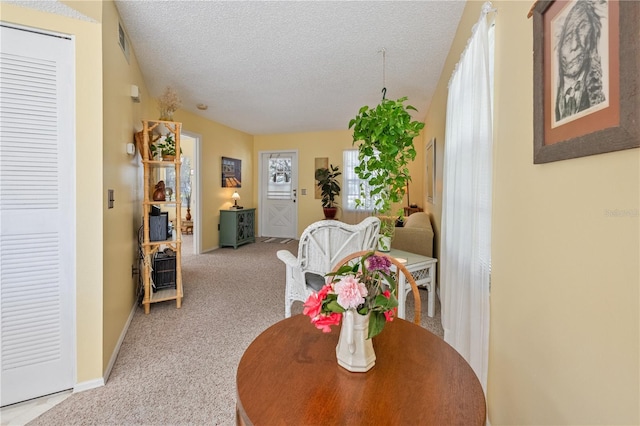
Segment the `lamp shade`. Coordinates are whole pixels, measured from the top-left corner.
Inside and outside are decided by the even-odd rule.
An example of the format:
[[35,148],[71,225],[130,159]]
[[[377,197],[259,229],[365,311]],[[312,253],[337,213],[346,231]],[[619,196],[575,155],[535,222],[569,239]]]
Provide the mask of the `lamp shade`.
[[234,208],[242,208],[238,206],[237,202],[240,198],[240,196],[237,191],[234,191],[231,198],[234,200],[234,205],[231,207]]

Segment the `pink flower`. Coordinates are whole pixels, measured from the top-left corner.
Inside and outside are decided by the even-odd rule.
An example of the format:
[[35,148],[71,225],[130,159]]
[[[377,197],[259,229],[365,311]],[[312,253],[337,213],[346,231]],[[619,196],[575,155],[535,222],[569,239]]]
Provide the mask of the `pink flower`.
[[337,303],[345,309],[355,308],[364,303],[364,298],[368,293],[366,286],[362,283],[352,276],[347,276],[340,281],[334,284],[334,290],[337,295]]
[[317,327],[315,328],[321,329],[325,333],[331,332],[330,325],[337,325],[341,322],[342,314],[333,312],[332,313],[319,315],[311,319],[311,322]]
[[388,311],[386,311],[384,312],[385,320],[388,322],[394,321],[393,320],[395,316],[396,308],[393,309]]
[[[389,322],[393,321],[394,318],[397,310],[397,307],[392,309],[384,312],[385,318],[386,321]],[[389,290],[384,290],[383,295],[388,299],[390,298],[391,294]]]
[[328,293],[331,289],[331,285],[325,285],[320,291],[312,293],[305,302],[304,305],[303,314],[309,316],[312,320],[320,314],[323,302],[326,298]]

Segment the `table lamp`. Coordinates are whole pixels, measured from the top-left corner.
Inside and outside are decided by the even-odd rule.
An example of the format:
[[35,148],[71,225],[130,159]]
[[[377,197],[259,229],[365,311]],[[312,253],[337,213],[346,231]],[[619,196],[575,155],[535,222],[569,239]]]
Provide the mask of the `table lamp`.
[[243,208],[239,206],[238,206],[237,202],[240,198],[240,196],[237,191],[234,191],[231,198],[234,200],[234,204],[232,208],[236,209]]

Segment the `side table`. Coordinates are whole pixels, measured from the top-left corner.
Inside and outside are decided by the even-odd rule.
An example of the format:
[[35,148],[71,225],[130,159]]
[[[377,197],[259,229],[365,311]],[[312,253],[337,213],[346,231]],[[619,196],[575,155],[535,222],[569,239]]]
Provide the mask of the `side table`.
[[231,246],[235,249],[242,244],[255,242],[255,233],[254,229],[255,217],[255,208],[247,208],[245,209],[238,209],[220,210],[219,243],[219,247]]
[[[432,318],[435,314],[436,265],[437,259],[424,256],[396,249],[392,249],[388,254],[394,258],[406,260],[405,266],[412,275],[418,287],[425,287],[427,290],[427,315]],[[398,317],[405,319],[405,307],[406,297],[411,288],[406,285],[404,276],[401,274],[398,283]]]
[[417,207],[404,207],[404,216],[407,217],[414,213],[419,212],[423,212],[423,208]]

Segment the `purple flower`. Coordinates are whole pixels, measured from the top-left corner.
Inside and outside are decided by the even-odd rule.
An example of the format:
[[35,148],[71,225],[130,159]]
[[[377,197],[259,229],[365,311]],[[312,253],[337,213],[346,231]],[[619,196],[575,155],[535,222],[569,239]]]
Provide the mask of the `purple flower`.
[[365,265],[369,271],[373,271],[377,270],[382,271],[388,274],[390,271],[391,261],[387,257],[383,257],[374,255],[372,255],[365,260]]

